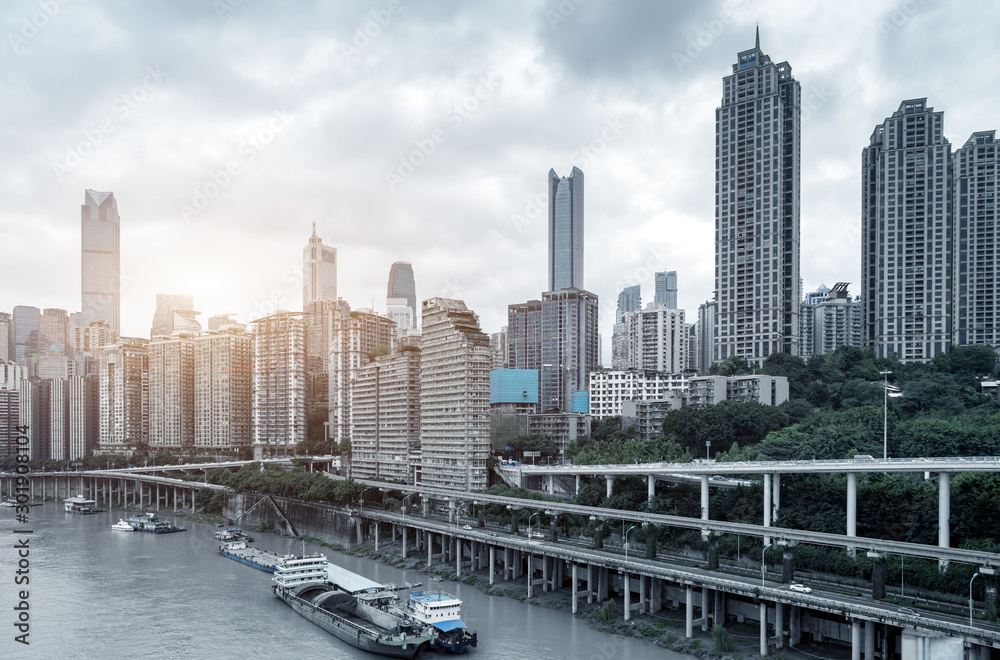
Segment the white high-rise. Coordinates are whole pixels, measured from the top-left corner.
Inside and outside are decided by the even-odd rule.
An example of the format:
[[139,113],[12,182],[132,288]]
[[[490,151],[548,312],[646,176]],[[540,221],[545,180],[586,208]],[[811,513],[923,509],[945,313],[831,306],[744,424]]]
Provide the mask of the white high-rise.
[[303,250],[303,311],[308,303],[317,300],[337,300],[337,252],[336,248],[324,245],[321,238],[317,236],[314,222],[312,234],[307,245]]
[[306,356],[305,323],[302,313],[279,311],[252,322],[253,352],[253,395],[252,414],[254,451],[256,460],[268,455],[289,454],[294,453],[296,446],[306,439]]
[[716,111],[716,315],[717,331],[713,360],[719,361],[735,355],[758,364],[774,352],[799,354],[799,331],[798,310],[801,297],[799,236],[800,146],[800,88],[787,62],[775,63],[759,49],[759,34],[754,48],[739,53],[731,75],[724,78],[722,104]]
[[82,268],[82,312],[85,323],[106,320],[113,331],[120,332],[120,253],[119,242],[120,220],[116,200],[112,192],[100,192],[87,189],[85,193],[85,201],[81,208]]

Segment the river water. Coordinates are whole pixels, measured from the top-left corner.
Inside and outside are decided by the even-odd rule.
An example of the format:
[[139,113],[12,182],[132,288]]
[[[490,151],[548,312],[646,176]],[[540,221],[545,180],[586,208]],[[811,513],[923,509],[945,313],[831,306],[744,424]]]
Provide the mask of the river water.
[[[65,513],[60,502],[31,507],[29,518],[30,535],[11,533],[25,526],[15,524],[13,509],[0,510],[0,658],[125,660],[175,658],[349,659],[379,657],[354,649],[298,615],[270,593],[270,575],[218,555],[214,526],[176,519],[176,523],[189,531],[165,535],[118,532],[109,527],[125,514],[118,510],[87,516]],[[463,599],[463,621],[479,633],[480,645],[463,656],[470,659],[579,660],[657,660],[686,658],[638,640],[598,632],[568,613],[526,604],[510,598],[485,595],[473,586],[445,581],[434,585]],[[349,556],[306,543],[307,552],[321,551],[332,561],[380,583],[422,582],[428,588],[429,575],[388,567],[372,560]],[[302,553],[301,541],[258,533],[255,546],[281,553]],[[18,591],[28,589],[29,633],[27,646],[15,641]],[[15,585],[19,560],[15,542],[29,537],[29,585]]]

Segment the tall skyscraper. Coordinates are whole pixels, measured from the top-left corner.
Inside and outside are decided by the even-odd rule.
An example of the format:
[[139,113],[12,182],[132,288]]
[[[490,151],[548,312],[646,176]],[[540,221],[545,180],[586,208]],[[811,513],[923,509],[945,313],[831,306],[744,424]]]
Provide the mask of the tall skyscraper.
[[156,294],[156,309],[153,317],[150,338],[154,339],[161,336],[168,337],[176,330],[189,333],[196,333],[202,328],[195,317],[200,314],[194,310],[193,296],[185,295]]
[[421,483],[431,486],[462,490],[485,490],[488,484],[487,462],[490,452],[489,407],[490,395],[489,373],[490,369],[489,337],[481,331],[478,318],[461,300],[432,298],[422,302],[421,395]]
[[735,355],[760,364],[772,352],[799,353],[798,309],[801,298],[799,237],[800,153],[800,88],[787,62],[776,64],[759,49],[759,33],[755,47],[739,53],[731,74],[723,79],[723,102],[716,112],[716,245],[715,256],[718,335],[713,360],[722,360]]
[[[411,311],[409,328],[416,328],[419,311],[416,307],[416,295],[414,275],[410,262],[399,261],[392,264],[389,275],[387,290],[387,305],[390,307],[399,305],[398,299],[405,299],[407,305]],[[388,315],[395,320],[392,310],[390,310]]]
[[119,240],[120,220],[116,200],[112,192],[100,192],[88,189],[85,193],[85,201],[81,208],[82,226],[82,312],[86,323],[105,319],[116,333],[120,333],[120,255]]
[[351,312],[347,302],[341,299],[334,300],[324,299],[311,301],[305,305],[304,311],[306,338],[307,408],[310,413],[321,407],[327,409],[329,422],[333,421],[332,411],[329,410],[329,395],[331,352],[338,329],[343,322],[343,318]]
[[252,422],[255,460],[265,456],[294,454],[296,446],[306,439],[306,356],[305,325],[303,313],[277,311],[252,323],[253,348],[253,389]]
[[676,271],[655,272],[655,293],[654,302],[665,303],[669,309],[678,309],[677,296],[677,276]]
[[549,173],[548,244],[549,253],[548,266],[548,291],[556,291],[566,288],[582,289],[584,285],[584,179],[583,172],[574,166],[569,176],[561,178],[551,169]]
[[332,300],[337,300],[337,252],[336,248],[324,245],[321,238],[316,235],[315,223],[313,223],[313,231],[307,245],[303,250],[303,310],[310,301],[327,299]]
[[995,130],[974,133],[963,146],[954,152],[953,184],[953,214],[955,226],[952,241],[956,248],[952,259],[954,288],[952,332],[954,345],[982,345],[994,347],[1000,346],[1000,289],[998,285],[998,263],[1000,259],[1000,242],[997,235],[997,176],[1000,171],[1000,147],[995,140]]
[[10,314],[6,312],[0,312],[0,362],[13,361],[14,357],[13,352],[13,320]]
[[569,413],[573,392],[589,390],[590,372],[599,368],[598,298],[595,294],[580,289],[570,288],[544,293],[541,308],[541,406],[543,411],[556,410]]
[[[956,239],[952,229],[951,146],[943,133],[943,112],[936,112],[922,98],[902,101],[897,111],[876,127],[862,155],[862,257],[863,343],[880,357],[896,356],[902,362],[924,361],[949,350],[951,342],[952,275],[951,246]],[[960,244],[959,253],[971,246]]]
[[625,314],[629,312],[639,311],[641,308],[641,289],[640,285],[636,285],[624,288],[619,294],[616,311],[616,323],[622,323]]
[[697,324],[697,352],[695,364],[695,368],[699,373],[706,374],[713,363],[716,329],[716,311],[718,303],[714,301],[707,301],[699,306]]
[[14,361],[24,365],[24,360],[37,357],[38,345],[38,325],[40,317],[40,311],[37,307],[27,306],[15,306],[13,310],[14,345]]

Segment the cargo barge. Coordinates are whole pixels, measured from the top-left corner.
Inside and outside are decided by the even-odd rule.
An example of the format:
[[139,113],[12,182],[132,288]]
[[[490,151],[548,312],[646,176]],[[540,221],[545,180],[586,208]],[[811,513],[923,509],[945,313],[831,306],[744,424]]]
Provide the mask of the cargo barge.
[[245,541],[233,541],[219,546],[220,553],[226,557],[265,572],[274,574],[278,564],[283,558],[282,556],[271,552],[248,546]]

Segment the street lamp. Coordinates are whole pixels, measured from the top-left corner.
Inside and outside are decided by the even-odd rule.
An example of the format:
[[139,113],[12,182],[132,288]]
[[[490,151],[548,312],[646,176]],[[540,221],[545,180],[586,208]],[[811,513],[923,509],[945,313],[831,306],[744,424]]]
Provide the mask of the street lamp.
[[533,517],[539,515],[540,513],[541,512],[536,512],[530,515],[529,517],[528,526],[528,538],[530,539],[532,538],[531,525],[531,521]]
[[712,441],[708,440],[705,442],[706,446],[706,461],[710,461],[710,450],[711,442]]
[[627,563],[628,559],[628,545],[627,536],[632,530],[637,529],[635,525],[631,526],[626,532],[624,536],[625,563]]
[[973,625],[973,600],[972,591],[973,581],[981,574],[977,571],[972,577],[970,581],[969,596],[969,601],[970,613],[969,617],[970,627],[974,626]]
[[363,510],[364,498],[364,493],[368,490],[372,488],[370,487],[365,487],[361,492],[359,497],[360,499],[360,509]]
[[765,571],[766,567],[765,562],[765,556],[766,550],[773,546],[769,543],[763,548],[762,553],[762,588],[766,587],[765,586]]
[[887,376],[894,372],[886,370],[878,373],[884,377],[883,387],[884,391],[883,437],[884,452],[883,460],[887,460],[887,399],[891,396],[894,398],[904,395],[898,388],[888,385]]

